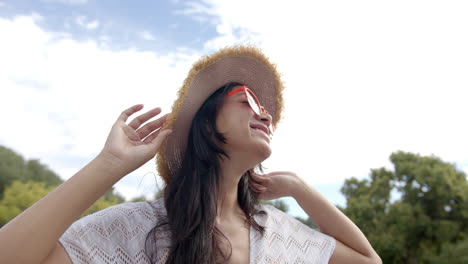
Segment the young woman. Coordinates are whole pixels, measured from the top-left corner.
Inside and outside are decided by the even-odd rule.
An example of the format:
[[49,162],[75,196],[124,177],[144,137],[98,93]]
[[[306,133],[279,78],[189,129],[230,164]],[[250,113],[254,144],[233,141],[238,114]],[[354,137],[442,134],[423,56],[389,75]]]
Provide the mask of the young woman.
[[[195,63],[181,89],[170,114],[143,125],[147,121],[161,112],[158,107],[137,117],[127,124],[127,119],[143,108],[140,104],[123,111],[113,126],[103,149],[96,158],[71,178],[0,229],[0,263],[381,263],[380,259],[360,230],[334,206],[293,172],[273,172],[263,175],[260,164],[271,155],[270,143],[272,134],[281,116],[283,86],[275,67],[257,48],[237,46],[224,49]],[[76,221],[78,217],[116,182],[151,159],[157,154],[158,171],[166,184],[163,197],[153,202],[126,203],[111,207]],[[313,230],[271,206],[259,205],[257,199],[268,200],[287,196],[294,197],[319,228],[321,232]]]

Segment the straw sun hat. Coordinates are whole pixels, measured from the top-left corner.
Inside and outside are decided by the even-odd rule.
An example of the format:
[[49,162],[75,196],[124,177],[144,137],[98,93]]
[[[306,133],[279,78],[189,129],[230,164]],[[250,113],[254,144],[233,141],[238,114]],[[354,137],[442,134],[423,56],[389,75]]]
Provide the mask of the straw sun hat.
[[171,128],[173,131],[161,147],[157,154],[157,166],[159,174],[168,184],[180,168],[185,150],[192,121],[196,113],[207,98],[219,88],[231,82],[236,82],[244,84],[254,92],[260,102],[271,115],[273,127],[280,121],[283,104],[283,84],[274,64],[257,48],[252,46],[233,46],[222,49],[211,55],[203,57],[194,63],[178,93],[178,97],[173,104],[171,112],[162,129]]

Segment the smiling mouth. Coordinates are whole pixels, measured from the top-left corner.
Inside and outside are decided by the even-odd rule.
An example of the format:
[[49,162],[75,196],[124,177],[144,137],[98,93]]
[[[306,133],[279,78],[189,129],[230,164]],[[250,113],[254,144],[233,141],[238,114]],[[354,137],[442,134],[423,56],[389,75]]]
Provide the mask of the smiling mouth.
[[261,130],[268,136],[270,135],[269,130],[265,125],[257,124],[252,124],[251,123],[250,128],[254,129]]

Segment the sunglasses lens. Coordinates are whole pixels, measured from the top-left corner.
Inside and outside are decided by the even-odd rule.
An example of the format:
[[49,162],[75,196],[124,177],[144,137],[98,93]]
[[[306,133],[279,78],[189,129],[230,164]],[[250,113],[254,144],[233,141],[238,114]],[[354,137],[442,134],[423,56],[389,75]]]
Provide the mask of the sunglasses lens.
[[261,112],[260,107],[257,103],[256,101],[250,92],[245,93],[247,94],[247,98],[250,106],[257,115],[260,115]]

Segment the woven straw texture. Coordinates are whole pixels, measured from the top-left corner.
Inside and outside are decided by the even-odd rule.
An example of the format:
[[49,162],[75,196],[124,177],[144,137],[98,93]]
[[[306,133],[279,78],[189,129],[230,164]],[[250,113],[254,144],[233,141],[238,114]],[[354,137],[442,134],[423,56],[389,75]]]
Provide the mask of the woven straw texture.
[[262,105],[269,111],[273,118],[272,122],[275,127],[280,120],[283,107],[283,92],[284,86],[276,67],[258,48],[251,46],[235,46],[225,48],[209,56],[204,56],[192,66],[190,71],[178,93],[178,97],[172,106],[171,113],[162,129],[169,128],[173,130],[156,155],[158,173],[167,184],[180,167],[186,147],[190,127],[194,116],[205,100],[219,88],[230,82],[238,82],[244,84],[254,91]]

